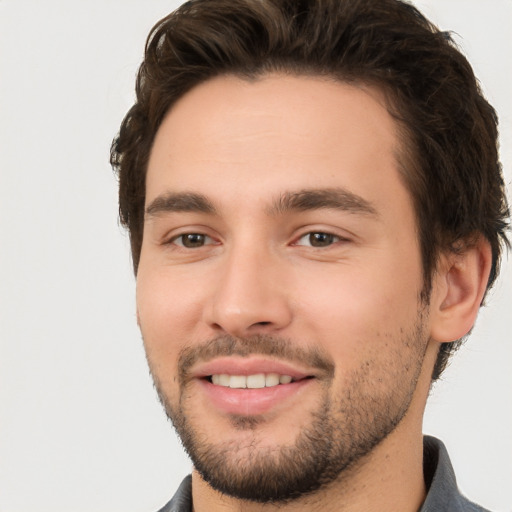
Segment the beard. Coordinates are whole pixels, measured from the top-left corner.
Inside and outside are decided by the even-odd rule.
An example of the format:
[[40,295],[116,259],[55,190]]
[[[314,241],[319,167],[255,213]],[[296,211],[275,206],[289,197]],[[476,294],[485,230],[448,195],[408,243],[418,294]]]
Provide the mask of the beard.
[[[349,476],[396,427],[406,414],[412,400],[421,371],[428,341],[421,311],[414,326],[407,331],[401,330],[400,341],[393,340],[393,347],[384,358],[381,354],[369,354],[359,366],[348,374],[342,389],[335,389],[335,365],[329,355],[316,349],[303,349],[286,339],[264,335],[243,339],[224,336],[213,339],[200,346],[188,347],[182,351],[178,360],[179,378],[179,403],[172,403],[148,360],[159,398],[195,468],[204,480],[219,492],[239,499],[262,503],[284,503],[309,495],[333,482]],[[244,433],[243,440],[226,437],[225,441],[215,443],[208,440],[208,428],[204,420],[196,418],[192,407],[193,393],[189,391],[190,378],[188,371],[196,362],[230,355],[244,357],[254,354],[280,358],[287,361],[307,363],[318,370],[321,391],[315,407],[309,412],[309,419],[289,445],[264,446],[260,426],[265,426],[265,417],[230,415],[230,421],[233,428]]]

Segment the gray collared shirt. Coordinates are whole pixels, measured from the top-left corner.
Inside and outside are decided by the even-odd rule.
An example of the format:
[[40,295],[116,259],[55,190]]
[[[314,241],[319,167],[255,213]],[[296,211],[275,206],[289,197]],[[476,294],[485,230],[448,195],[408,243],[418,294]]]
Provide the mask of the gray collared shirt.
[[[428,491],[426,499],[419,512],[490,512],[469,501],[459,492],[454,472],[446,449],[443,443],[434,437],[424,436],[424,475]],[[192,499],[191,476],[189,475],[183,481],[171,501],[161,508],[159,512],[192,512]]]

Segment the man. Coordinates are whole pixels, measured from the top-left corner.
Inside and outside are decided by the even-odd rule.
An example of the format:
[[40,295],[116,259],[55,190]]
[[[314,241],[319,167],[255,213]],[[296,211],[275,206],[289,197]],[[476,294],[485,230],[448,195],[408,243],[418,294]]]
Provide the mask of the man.
[[482,96],[471,69],[446,33],[439,32],[413,6],[394,0],[261,0],[200,0],[187,3],[156,25],[149,37],[137,84],[137,101],[128,114],[112,147],[112,162],[120,176],[120,217],[129,230],[137,285],[137,313],[151,372],[160,398],[194,464],[194,471],[163,510],[248,510],[445,511],[482,510],[459,494],[446,451],[440,440],[422,437],[422,418],[430,385],[440,376],[451,353],[471,329],[485,294],[496,278],[509,215],[497,152],[497,120],[493,109]]

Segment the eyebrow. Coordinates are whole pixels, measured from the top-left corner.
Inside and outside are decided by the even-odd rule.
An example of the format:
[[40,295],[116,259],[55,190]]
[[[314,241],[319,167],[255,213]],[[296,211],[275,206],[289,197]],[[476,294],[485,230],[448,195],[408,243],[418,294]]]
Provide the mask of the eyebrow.
[[305,189],[294,192],[284,192],[270,208],[269,213],[272,215],[282,214],[291,211],[304,211],[322,209],[333,209],[341,211],[378,217],[378,213],[373,204],[360,196],[343,188],[325,188],[321,189]]
[[[267,211],[269,215],[274,216],[293,211],[303,211],[323,209],[334,209],[346,212],[373,216],[378,217],[377,210],[369,201],[354,193],[342,188],[327,188],[323,189],[307,189],[285,192],[276,199]],[[169,192],[155,198],[145,209],[146,218],[169,212],[197,212],[209,214],[216,214],[217,210],[208,198],[201,194],[190,192],[175,193]]]
[[170,192],[157,197],[146,207],[145,212],[146,218],[156,216],[163,213],[172,212],[198,212],[210,214],[216,214],[216,209],[205,195],[190,192],[180,193],[172,193]]

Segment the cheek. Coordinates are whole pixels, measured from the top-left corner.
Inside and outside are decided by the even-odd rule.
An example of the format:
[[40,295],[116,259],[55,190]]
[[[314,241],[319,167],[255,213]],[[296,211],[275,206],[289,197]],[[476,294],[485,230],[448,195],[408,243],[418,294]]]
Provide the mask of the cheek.
[[400,267],[391,260],[388,265],[384,265],[381,260],[380,265],[350,265],[334,267],[327,273],[324,267],[322,276],[315,276],[310,274],[299,289],[303,290],[297,298],[297,316],[303,318],[308,332],[329,345],[328,350],[341,359],[346,358],[351,361],[367,348],[372,346],[376,350],[400,336],[403,329],[409,329],[416,320],[418,312],[418,297],[421,286],[419,269],[415,268],[411,278],[412,269]]
[[396,282],[387,287],[376,273],[370,279],[367,273],[363,276],[353,269],[344,278],[327,280],[324,286],[315,285],[303,307],[309,323],[304,331],[308,331],[308,337],[323,345],[335,362],[335,384],[332,390],[334,402],[337,403],[345,397],[348,390],[352,396],[372,396],[376,401],[401,400],[417,377],[426,339],[424,334],[418,332],[419,324],[418,283]]
[[194,327],[197,323],[197,313],[200,301],[193,295],[197,293],[193,283],[183,286],[181,280],[171,278],[175,273],[162,271],[156,272],[148,271],[142,266],[138,271],[136,296],[138,320],[150,369],[155,379],[159,381],[162,388],[168,396],[176,386],[170,385],[177,380],[177,361],[181,350],[190,343]]
[[157,271],[147,271],[143,267],[138,272],[136,296],[138,317],[142,328],[153,338],[163,337],[169,340],[182,337],[187,325],[197,322],[197,315],[201,305],[201,295],[202,291],[195,276],[187,276],[173,268],[161,269]]

